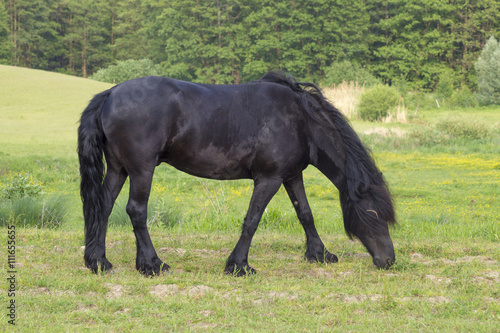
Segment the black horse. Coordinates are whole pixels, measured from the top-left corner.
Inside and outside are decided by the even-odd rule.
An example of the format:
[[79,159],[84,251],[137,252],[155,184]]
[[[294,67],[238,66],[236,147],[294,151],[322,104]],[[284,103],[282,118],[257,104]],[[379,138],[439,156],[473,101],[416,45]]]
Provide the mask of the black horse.
[[357,135],[342,114],[326,100],[318,87],[310,83],[301,83],[280,72],[270,72],[259,80],[238,85],[210,85],[193,83],[160,77],[148,77],[127,81],[95,96],[82,114],[78,134],[78,150],[81,179],[81,193],[85,223],[85,265],[94,272],[110,270],[112,266],[106,257],[105,244],[108,219],[115,201],[127,177],[130,177],[130,194],[126,210],[131,219],[137,245],[136,268],[145,275],[157,275],[170,268],[157,257],[147,227],[147,206],[155,167],[163,162],[192,175],[213,179],[254,179],[254,188],[239,240],[227,261],[225,269],[226,273],[242,275],[256,271],[248,265],[248,255],[251,242],[265,208],[283,183],[306,234],[307,243],[306,260],[322,262],[337,262],[339,258],[326,250],[316,230],[304,189],[302,172],[310,164],[319,169],[339,190],[345,229],[349,237],[357,237],[372,255],[374,264],[380,268],[387,268],[394,263],[395,255],[387,224],[396,223],[391,196],[383,177]]

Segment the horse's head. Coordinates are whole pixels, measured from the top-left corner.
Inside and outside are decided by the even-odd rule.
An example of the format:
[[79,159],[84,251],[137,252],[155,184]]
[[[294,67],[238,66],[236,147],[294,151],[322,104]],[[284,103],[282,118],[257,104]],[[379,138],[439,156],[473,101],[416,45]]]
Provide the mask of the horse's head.
[[369,186],[365,193],[365,200],[353,200],[347,195],[347,191],[341,191],[341,199],[344,215],[344,224],[347,234],[351,237],[355,237],[359,239],[369,252],[373,259],[373,263],[380,269],[388,269],[395,261],[395,253],[393,243],[389,231],[389,225],[394,225],[396,220],[390,194],[384,186]]
[[[376,229],[368,228],[358,228],[356,231],[355,236],[359,239],[369,252],[373,259],[373,263],[380,269],[388,269],[395,261],[395,254],[393,244],[389,232],[388,224],[385,222],[378,225]],[[375,214],[375,213],[368,211],[368,214]]]

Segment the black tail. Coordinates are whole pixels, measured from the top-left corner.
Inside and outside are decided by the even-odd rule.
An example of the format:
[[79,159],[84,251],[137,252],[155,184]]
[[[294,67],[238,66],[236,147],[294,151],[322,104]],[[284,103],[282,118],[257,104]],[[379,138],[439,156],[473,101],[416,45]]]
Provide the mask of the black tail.
[[[104,172],[103,150],[105,139],[101,123],[101,112],[104,104],[111,92],[111,89],[98,94],[94,97],[82,114],[78,131],[78,152],[80,167],[81,184],[80,185],[80,192],[83,205],[83,212],[85,223],[85,261],[88,266],[91,261],[97,266],[96,260],[90,260],[95,254],[96,246],[101,228],[104,202],[103,184]],[[90,268],[96,271],[98,266]]]
[[344,183],[339,187],[341,204],[344,217],[345,230],[349,237],[356,235],[359,228],[376,230],[386,226],[385,222],[392,224],[396,223],[392,197],[382,174],[378,169],[369,152],[342,113],[335,108],[323,95],[320,89],[315,84],[298,82],[293,78],[281,72],[269,72],[261,80],[289,86],[294,91],[299,94],[302,105],[311,118],[326,127],[338,132],[343,142],[345,154],[344,175]]

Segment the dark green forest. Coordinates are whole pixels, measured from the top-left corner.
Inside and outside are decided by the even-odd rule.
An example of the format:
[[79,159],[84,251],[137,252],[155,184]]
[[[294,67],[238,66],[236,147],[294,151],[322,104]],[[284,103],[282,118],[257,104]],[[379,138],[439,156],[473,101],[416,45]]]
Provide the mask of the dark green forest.
[[323,83],[326,69],[333,64],[346,60],[362,67],[386,83],[401,79],[418,89],[433,90],[440,75],[449,74],[457,81],[475,89],[476,83],[474,64],[489,36],[500,37],[500,6],[498,0],[302,0],[78,0],[0,0],[0,63],[66,73],[86,77],[105,67],[126,59],[149,59],[160,65],[163,75],[181,79],[212,83],[236,83],[256,79],[268,70],[281,69],[289,72],[301,79]]

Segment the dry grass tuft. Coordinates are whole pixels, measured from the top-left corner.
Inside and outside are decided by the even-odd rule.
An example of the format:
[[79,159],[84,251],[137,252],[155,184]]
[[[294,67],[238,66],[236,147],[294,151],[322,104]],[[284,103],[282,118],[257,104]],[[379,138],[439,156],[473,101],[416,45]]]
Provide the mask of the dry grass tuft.
[[[351,119],[355,119],[358,118],[358,112],[357,108],[362,94],[366,90],[365,86],[356,81],[352,81],[348,82],[344,81],[344,82],[333,87],[326,87],[322,89],[324,96],[338,109],[346,116]],[[405,107],[403,98],[400,98],[397,108],[389,113],[387,117],[383,119],[383,123],[408,123],[407,112],[407,108]]]
[[348,82],[345,81],[341,84],[337,85],[333,87],[327,87],[323,89],[323,93],[327,99],[331,102],[345,115],[350,118],[355,118],[357,115],[357,107],[361,94],[365,91],[365,87],[357,82],[352,81]]

